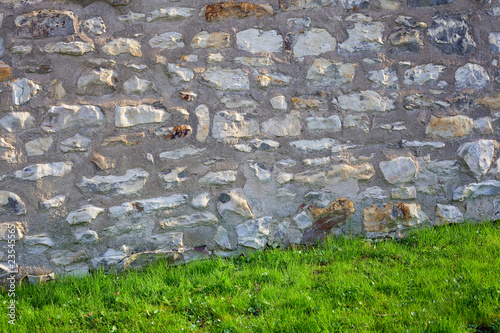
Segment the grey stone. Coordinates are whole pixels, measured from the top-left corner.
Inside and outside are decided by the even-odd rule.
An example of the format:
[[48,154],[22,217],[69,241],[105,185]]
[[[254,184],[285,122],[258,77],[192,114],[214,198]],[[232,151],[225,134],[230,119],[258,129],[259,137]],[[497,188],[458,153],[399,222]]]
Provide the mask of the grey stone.
[[234,57],[234,62],[238,64],[254,67],[267,67],[272,66],[276,64],[275,61],[268,57],[236,57],[235,59]]
[[430,64],[420,65],[409,69],[405,71],[404,78],[404,83],[408,85],[415,84],[421,85],[429,83],[433,83],[436,82],[443,71],[446,67],[445,66]]
[[112,93],[116,89],[116,85],[117,77],[114,71],[110,69],[100,68],[99,69],[95,69],[82,75],[78,78],[77,87],[77,94],[84,95],[95,95],[100,96]]
[[141,168],[127,170],[123,176],[95,176],[89,179],[85,177],[78,183],[75,185],[85,194],[98,194],[105,195],[103,194],[116,195],[126,195],[135,194],[141,190],[145,184],[149,174],[148,172]]
[[65,153],[70,152],[83,152],[88,151],[91,143],[90,139],[77,133],[72,137],[66,139],[60,142],[60,146],[59,147],[61,151]]
[[151,91],[152,87],[152,82],[148,80],[142,79],[136,76],[132,76],[131,78],[124,82],[123,86],[124,92],[127,95],[138,95],[142,96]]
[[469,54],[475,50],[476,44],[473,38],[471,29],[464,17],[460,16],[449,16],[446,15],[442,16],[433,17],[433,22],[427,33],[429,39],[432,44],[447,54],[455,53],[461,55]]
[[118,106],[115,109],[115,127],[129,127],[143,124],[154,123],[162,123],[166,121],[170,118],[170,115],[162,109],[157,109],[152,106],[148,105],[140,105],[136,106],[126,106],[122,107]]
[[323,187],[351,179],[360,180],[367,180],[372,178],[375,173],[372,165],[368,163],[361,164],[352,166],[347,164],[342,164],[329,166],[323,169],[315,170],[310,170],[300,173],[294,175],[294,181],[296,182]]
[[214,240],[221,249],[228,250],[232,250],[233,248],[229,239],[229,236],[227,231],[224,227],[220,226],[218,226]]
[[102,266],[113,266],[117,264],[123,260],[128,255],[122,250],[117,250],[110,248],[108,248],[104,253],[97,258],[93,259],[92,262],[93,266],[97,267]]
[[455,73],[455,87],[457,90],[472,89],[481,89],[487,86],[490,82],[490,78],[486,70],[480,65],[471,63],[468,63],[458,68]]
[[488,180],[478,183],[471,183],[467,185],[460,186],[453,191],[453,201],[463,201],[468,198],[473,199],[483,196],[491,196],[500,195],[500,181],[494,180]]
[[272,217],[267,216],[254,220],[250,220],[236,227],[236,232],[238,236],[238,244],[247,247],[258,249],[264,248],[267,243],[267,238],[269,237],[271,230]]
[[181,148],[176,150],[160,153],[159,157],[162,159],[178,160],[187,157],[195,156],[201,153],[207,149],[205,148],[197,148],[193,146],[186,146],[185,148]]
[[64,10],[52,10],[43,10],[33,11],[19,16],[14,20],[17,30],[17,36],[20,38],[36,38],[62,36],[71,35],[75,33],[77,24],[77,18],[73,12]]
[[289,86],[295,82],[295,78],[279,73],[272,73],[262,74],[256,73],[254,77],[258,84],[260,88],[266,88],[270,86],[275,86],[282,87]]
[[191,42],[191,46],[195,49],[205,48],[218,49],[226,48],[230,47],[231,36],[227,33],[223,32],[216,32],[210,33],[206,31],[201,31],[194,36]]
[[423,39],[423,35],[421,31],[417,29],[412,29],[405,27],[398,27],[392,31],[388,37],[388,39],[392,47],[391,50],[411,52],[417,52],[423,49],[424,44]]
[[25,204],[18,195],[12,192],[6,191],[0,191],[0,216],[18,215],[22,215],[26,214],[26,208]]
[[242,189],[238,188],[220,194],[218,199],[217,206],[217,211],[223,218],[227,218],[232,215],[229,213],[234,213],[244,218],[253,218],[254,216],[249,206],[248,202]]
[[194,77],[194,73],[192,69],[179,66],[179,65],[169,63],[165,69],[165,73],[172,79],[171,82],[175,85],[179,85],[183,83],[191,81]]
[[213,185],[225,185],[230,184],[236,181],[237,171],[233,170],[226,170],[228,171],[209,172],[199,179],[199,183],[206,186]]
[[247,73],[246,73],[241,69],[232,69],[228,68],[212,67],[213,68],[208,68],[202,76],[206,84],[210,87],[218,90],[227,91],[242,91],[249,90],[249,85],[250,85]]
[[36,156],[45,154],[49,149],[52,145],[53,141],[52,137],[44,137],[46,138],[41,138],[33,140],[30,141],[25,144],[26,151],[28,156]]
[[377,92],[370,90],[362,91],[358,93],[352,93],[348,95],[341,95],[337,97],[338,104],[340,108],[347,111],[364,112],[384,112],[389,111],[395,109],[395,102],[389,98],[380,96]]
[[210,201],[210,195],[207,191],[196,196],[192,199],[191,204],[194,208],[200,209],[205,208],[207,207]]
[[67,266],[73,263],[86,260],[88,258],[87,255],[86,250],[75,251],[63,250],[60,250],[52,252],[49,258],[56,266]]
[[310,86],[339,86],[351,83],[354,77],[358,64],[352,63],[335,62],[328,59],[319,58],[314,60],[314,61],[307,73],[307,81]]
[[403,200],[416,199],[417,197],[417,191],[415,187],[413,186],[406,187],[402,186],[404,187],[399,187],[391,190],[391,198],[394,199],[399,200]]
[[294,178],[294,175],[291,173],[280,172],[275,176],[274,180],[281,185],[291,182]]
[[285,96],[281,95],[279,95],[270,99],[271,106],[275,109],[281,111],[286,111],[287,109],[287,105]]
[[497,142],[493,140],[477,140],[479,141],[465,143],[461,145],[458,151],[458,155],[463,158],[470,170],[478,180],[484,175],[486,174],[492,163],[495,152],[495,149],[499,146]]
[[474,129],[477,133],[482,134],[493,134],[494,132],[492,125],[492,119],[489,117],[481,117],[483,118],[479,118],[474,121]]
[[251,163],[247,163],[249,168],[254,172],[255,177],[261,181],[269,181],[271,178],[271,173],[270,171],[264,164],[256,162],[249,162]]
[[180,249],[184,247],[183,240],[183,232],[167,232],[169,233],[164,233],[152,235],[151,238],[155,240],[158,244],[158,250],[163,251],[176,250]]
[[83,28],[86,33],[89,34],[96,36],[100,36],[106,33],[106,26],[102,18],[100,17],[94,17],[84,21],[82,25]]
[[283,44],[283,37],[275,30],[264,31],[262,30],[252,28],[247,30],[241,31],[236,34],[236,42],[239,49],[252,53],[257,53],[264,52],[269,53],[280,52],[282,48]]
[[337,143],[337,141],[333,139],[327,138],[322,138],[324,139],[316,140],[301,140],[290,142],[290,146],[291,145],[297,149],[310,152],[322,151],[327,150],[331,150]]
[[35,118],[28,112],[11,112],[6,115],[0,119],[0,127],[4,129],[5,131],[10,132],[17,132],[23,130],[29,129],[34,127],[35,123]]
[[34,254],[39,255],[55,245],[54,241],[46,234],[39,234],[35,235],[25,236],[23,242],[25,246],[29,247],[28,251],[30,254]]
[[190,17],[194,11],[194,8],[178,7],[170,7],[166,8],[160,8],[153,11],[147,14],[146,18],[147,22],[152,22],[158,20],[164,20],[169,21],[173,20],[184,19]]
[[155,36],[149,40],[149,44],[152,48],[169,49],[183,48],[185,46],[183,38],[183,35],[177,32],[167,32]]
[[500,33],[498,32],[493,32],[489,34],[488,41],[489,41],[491,50],[495,53],[499,53],[500,51]]
[[280,4],[280,8],[285,11],[294,11],[298,10],[302,11],[306,9],[319,9],[323,7],[331,6],[336,2],[332,0],[283,0]]
[[219,221],[216,216],[210,212],[206,212],[201,212],[189,215],[185,215],[167,219],[159,222],[158,223],[161,228],[164,229],[185,228],[198,226],[203,225],[212,225]]
[[309,159],[304,159],[303,161],[304,165],[309,166],[320,166],[328,164],[332,162],[332,160],[330,156],[325,156],[327,157],[321,157]]
[[347,32],[349,36],[344,42],[339,44],[339,49],[348,53],[367,51],[375,51],[380,50],[383,46],[383,34],[385,29],[383,23],[377,22],[372,22],[368,23],[362,22],[354,22],[354,29],[348,29]]
[[66,199],[65,195],[54,196],[53,198],[42,201],[39,203],[39,207],[40,211],[44,211],[53,208],[57,208],[61,207],[64,203]]
[[435,214],[435,225],[442,225],[452,223],[458,223],[463,221],[463,215],[457,207],[451,205],[447,205],[437,204]]
[[86,205],[75,211],[69,213],[66,219],[67,222],[71,225],[86,223],[89,223],[97,217],[101,213],[106,209],[90,205]]
[[366,7],[367,3],[368,5],[369,0],[339,0],[339,1],[344,7],[344,8],[349,10],[354,8],[354,7],[358,8],[362,7],[360,8]]
[[225,107],[233,109],[234,108],[244,108],[248,110],[252,110],[256,108],[258,105],[254,100],[243,99],[239,97],[237,97],[223,96],[220,100],[220,101]]
[[159,211],[162,212],[166,210],[175,208],[187,203],[188,196],[185,194],[174,194],[167,197],[160,197],[148,199],[143,199],[132,202],[127,202],[117,206],[109,207],[110,217],[117,220],[121,220],[128,216],[136,217],[145,215],[154,214]]
[[0,223],[0,240],[5,241],[6,241],[10,239],[18,240],[22,239],[25,234],[27,231],[27,227],[26,223],[16,222],[9,222],[7,223]]
[[399,80],[396,74],[396,71],[392,68],[386,68],[381,70],[369,71],[368,74],[368,79],[373,82],[375,86],[391,88],[392,89],[399,89]]
[[347,129],[348,128],[352,128],[364,131],[365,132],[369,132],[371,124],[370,120],[367,115],[352,115],[350,114],[343,118],[343,127]]
[[14,164],[18,163],[18,159],[20,156],[19,152],[16,151],[15,147],[4,139],[4,138],[0,137],[0,161],[6,161],[7,163]]
[[313,222],[313,220],[311,216],[305,212],[303,211],[294,217],[293,221],[295,222],[297,226],[300,230],[304,230],[312,226]]
[[94,46],[92,44],[83,42],[76,41],[74,42],[63,42],[51,43],[44,46],[44,51],[51,54],[63,54],[75,56],[81,56],[94,50]]
[[209,133],[210,119],[210,115],[208,107],[205,105],[199,105],[195,110],[195,114],[197,118],[198,122],[196,137],[197,141],[201,142],[205,142],[207,137]]
[[176,168],[172,168],[165,172],[160,172],[159,174],[160,178],[166,182],[166,188],[168,189],[174,186],[186,181],[187,179],[186,167],[174,167]]
[[12,101],[14,105],[22,105],[30,101],[41,89],[40,85],[30,80],[25,78],[15,79],[11,82],[12,92]]
[[308,17],[296,17],[298,18],[293,18],[287,19],[287,25],[292,28],[301,29],[308,29],[312,27],[312,20]]
[[324,29],[313,28],[302,34],[300,34],[296,42],[293,47],[293,53],[295,57],[300,58],[307,56],[316,56],[330,51],[334,51],[337,44],[336,39],[331,36],[329,32]]
[[445,143],[443,142],[428,142],[416,141],[412,141],[402,140],[402,142],[401,142],[403,147],[414,148],[424,147],[443,148],[445,147]]
[[134,13],[129,11],[127,14],[118,16],[118,21],[125,22],[129,23],[142,22],[146,20],[146,14],[142,13]]
[[412,157],[405,156],[401,156],[393,159],[389,161],[382,161],[379,165],[384,177],[389,183],[394,184],[404,183],[409,182],[414,180],[418,173],[418,167],[415,161]]
[[408,0],[408,7],[412,8],[419,7],[430,7],[440,5],[444,5],[452,2],[455,0]]
[[271,135],[279,137],[292,136],[299,136],[301,133],[300,112],[296,111],[292,111],[291,113],[284,116],[280,116],[272,118],[267,120],[262,123],[262,132],[268,135]]
[[341,131],[342,126],[341,121],[339,116],[334,115],[327,118],[323,117],[310,117],[306,118],[307,124],[307,129],[312,132],[315,131],[320,131],[337,132]]
[[[55,163],[36,164],[27,166],[21,170],[16,171],[8,176],[16,179],[23,180],[29,180],[34,181],[48,176],[59,177],[64,176],[71,171],[72,167],[72,162],[53,162]],[[0,181],[2,178],[0,176]]]
[[85,244],[86,243],[93,243],[97,242],[99,238],[97,232],[90,230],[84,230],[82,231],[77,231],[75,232],[75,236],[78,242],[81,243]]
[[63,105],[51,107],[48,111],[47,120],[41,124],[41,128],[46,132],[58,132],[67,128],[74,127],[83,127],[87,128],[100,126],[104,125],[104,115],[102,111],[99,107],[90,105],[67,105],[63,104]]

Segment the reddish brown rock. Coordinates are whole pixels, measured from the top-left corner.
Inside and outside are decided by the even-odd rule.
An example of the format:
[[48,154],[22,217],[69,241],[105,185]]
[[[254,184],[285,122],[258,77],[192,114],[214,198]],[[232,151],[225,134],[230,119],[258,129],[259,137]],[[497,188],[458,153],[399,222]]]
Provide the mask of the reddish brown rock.
[[363,210],[363,217],[362,226],[364,232],[372,232],[387,233],[395,231],[398,227],[398,225],[409,227],[428,221],[427,215],[423,212],[418,204],[410,204],[399,202],[395,204],[389,201],[388,203],[380,205],[375,205],[368,207]]
[[439,118],[432,116],[428,124],[427,123],[425,134],[427,135],[445,138],[461,137],[470,134],[473,128],[473,123],[472,119],[466,116],[460,115],[456,115],[458,116],[444,117]]
[[205,17],[207,22],[210,22],[226,18],[240,18],[252,16],[254,17],[269,16],[273,16],[273,11],[272,7],[268,4],[257,5],[255,4],[244,2],[231,1],[229,2],[222,2],[209,5],[205,6]]
[[351,217],[355,210],[352,201],[348,200],[345,197],[332,202],[327,208],[322,209],[315,206],[310,206],[307,208],[311,213],[314,220],[312,226],[305,230],[301,242],[305,244],[313,244],[318,240],[325,239],[333,228],[337,228],[343,226]]
[[1,61],[0,62],[0,81],[3,81],[10,78],[12,74],[12,67]]
[[38,10],[40,11],[35,11],[19,16],[14,20],[17,28],[17,35],[21,38],[38,38],[70,35],[75,34],[77,19],[73,12],[62,10]]

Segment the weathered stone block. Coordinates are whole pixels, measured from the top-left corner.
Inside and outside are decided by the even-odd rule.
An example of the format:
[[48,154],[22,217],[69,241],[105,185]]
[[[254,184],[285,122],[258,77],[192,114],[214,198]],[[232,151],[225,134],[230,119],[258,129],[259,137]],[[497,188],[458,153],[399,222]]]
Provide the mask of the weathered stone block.
[[39,11],[35,11],[19,16],[14,20],[17,30],[17,36],[21,38],[35,38],[61,36],[71,35],[75,33],[77,24],[77,18],[73,12],[64,10],[41,10]]

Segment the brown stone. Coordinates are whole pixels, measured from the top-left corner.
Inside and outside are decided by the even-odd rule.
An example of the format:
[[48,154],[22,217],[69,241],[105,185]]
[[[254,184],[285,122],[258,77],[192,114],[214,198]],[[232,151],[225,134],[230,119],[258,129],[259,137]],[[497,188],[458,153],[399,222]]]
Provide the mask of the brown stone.
[[145,137],[145,132],[141,132],[139,133],[135,133],[126,135],[122,135],[110,137],[103,141],[102,146],[108,146],[114,144],[123,144],[126,146],[130,146],[135,145],[142,144]]
[[409,29],[404,27],[400,27],[395,30],[390,34],[388,38],[393,47],[406,51],[418,52],[422,49],[424,44],[422,38],[420,31],[415,29]]
[[410,211],[408,205],[400,202],[396,204],[390,202],[383,205],[375,205],[368,207],[363,210],[363,231],[368,232],[382,232],[386,233],[394,231],[397,229],[397,225],[401,220],[406,221],[411,220]]
[[497,95],[486,97],[479,98],[477,101],[478,104],[491,109],[496,109],[500,108],[500,94],[497,94]]
[[315,206],[310,206],[307,208],[312,214],[314,221],[311,227],[305,230],[301,242],[305,244],[313,244],[318,240],[325,239],[333,228],[337,228],[343,226],[351,217],[355,210],[352,201],[348,200],[345,197],[332,202],[328,207],[322,209]]
[[115,167],[115,165],[116,161],[114,159],[107,157],[103,156],[97,152],[95,150],[89,159],[96,164],[99,168],[101,170],[105,170],[110,169]]
[[244,2],[231,1],[229,2],[222,2],[209,5],[205,6],[205,17],[207,22],[210,22],[230,17],[237,18],[250,17],[248,16],[258,17],[266,15],[271,17],[273,13],[272,7],[268,4],[262,5],[258,5],[250,3]]
[[325,107],[325,103],[322,100],[314,98],[300,97],[294,97],[291,99],[293,106],[294,107],[292,108],[301,110],[310,109],[321,109]]
[[36,38],[73,35],[76,30],[77,19],[73,12],[62,10],[38,10],[40,11],[35,11],[19,16],[14,20],[17,28],[17,35],[21,38]]
[[3,81],[10,78],[12,74],[12,67],[1,61],[0,62],[0,81]]
[[444,138],[461,137],[470,134],[473,128],[473,123],[472,119],[466,116],[458,115],[457,116],[445,117],[440,118],[432,116],[426,128],[425,134]]

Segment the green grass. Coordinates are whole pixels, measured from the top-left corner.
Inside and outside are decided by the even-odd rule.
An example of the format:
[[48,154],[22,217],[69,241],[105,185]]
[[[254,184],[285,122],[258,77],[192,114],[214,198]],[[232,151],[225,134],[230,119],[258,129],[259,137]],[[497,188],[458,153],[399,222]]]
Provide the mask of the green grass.
[[100,272],[82,279],[66,278],[40,286],[23,285],[17,289],[16,326],[9,325],[6,319],[8,295],[0,293],[4,308],[0,328],[3,332],[242,332],[498,332],[500,328],[500,230],[498,224],[487,223],[482,225],[451,226],[419,231],[404,240],[370,243],[362,239],[333,238],[316,247],[285,250],[267,250],[232,259],[214,259],[173,267],[164,266],[161,262],[141,272],[128,272],[119,276]]

